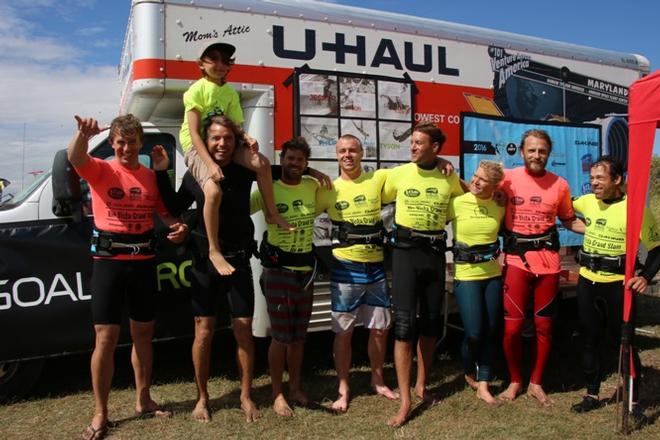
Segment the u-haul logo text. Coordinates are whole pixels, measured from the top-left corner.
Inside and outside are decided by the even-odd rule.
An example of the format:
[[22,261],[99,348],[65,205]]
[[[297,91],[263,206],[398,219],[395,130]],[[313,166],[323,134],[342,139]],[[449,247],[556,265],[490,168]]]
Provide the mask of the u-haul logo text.
[[381,38],[374,53],[367,53],[367,37],[363,35],[356,35],[353,41],[347,41],[346,34],[338,32],[334,33],[334,41],[317,41],[317,32],[313,29],[296,29],[286,28],[286,32],[296,32],[299,37],[294,41],[303,41],[304,44],[295,49],[284,46],[285,27],[280,25],[273,25],[273,52],[278,58],[305,61],[309,61],[315,58],[318,52],[334,53],[336,64],[345,65],[351,63],[354,59],[356,66],[369,66],[373,68],[378,68],[382,66],[390,66],[397,70],[426,73],[435,72],[442,75],[453,76],[460,76],[459,69],[448,66],[447,59],[447,48],[439,45],[434,47],[430,44],[416,44],[410,41],[404,41],[402,48],[400,43],[387,38]]

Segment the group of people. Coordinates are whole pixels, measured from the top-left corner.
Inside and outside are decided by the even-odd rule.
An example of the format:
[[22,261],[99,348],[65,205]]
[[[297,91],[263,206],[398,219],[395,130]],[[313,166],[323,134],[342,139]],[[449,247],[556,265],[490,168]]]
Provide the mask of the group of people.
[[[271,323],[272,340],[268,352],[274,413],[288,418],[294,414],[293,404],[306,405],[309,400],[300,382],[304,343],[311,314],[316,262],[312,246],[314,217],[326,211],[332,223],[331,289],[333,350],[338,379],[338,395],[331,409],[346,412],[350,403],[351,338],[356,324],[369,329],[368,351],[373,392],[401,403],[387,424],[401,427],[410,417],[413,393],[429,405],[436,400],[426,385],[442,323],[442,305],[446,279],[446,223],[453,222],[454,291],[466,332],[462,350],[466,381],[486,403],[515,399],[522,391],[522,330],[531,296],[537,347],[527,393],[544,405],[553,404],[542,388],[543,371],[549,355],[560,268],[557,218],[570,230],[585,233],[578,294],[580,316],[589,330],[583,353],[588,396],[572,409],[582,412],[597,408],[600,378],[597,296],[611,303],[610,321],[618,324],[623,275],[620,255],[625,253],[625,205],[620,164],[607,157],[595,163],[590,173],[594,194],[572,201],[566,180],[545,170],[552,147],[551,139],[543,130],[532,130],[524,134],[519,148],[525,166],[505,171],[499,163],[482,161],[468,184],[460,181],[447,161],[438,157],[446,137],[434,124],[419,124],[412,130],[411,163],[388,170],[362,171],[362,143],[353,135],[341,135],[335,147],[340,176],[334,180],[308,167],[310,149],[304,138],[292,138],[280,147],[280,167],[273,167],[259,151],[257,142],[240,128],[243,116],[236,92],[224,80],[233,63],[234,46],[215,42],[202,48],[198,62],[203,76],[184,95],[185,118],[180,137],[189,169],[176,192],[167,174],[169,160],[163,148],[155,146],[151,155],[155,172],[139,164],[138,155],[144,137],[139,121],[130,115],[115,118],[108,136],[116,157],[106,163],[87,154],[88,139],[103,130],[95,120],[76,117],[78,129],[69,145],[69,160],[91,188],[94,213],[92,307],[96,341],[91,366],[96,412],[82,438],[102,439],[108,431],[108,399],[123,302],[128,300],[137,396],[135,410],[141,416],[170,417],[149,395],[155,299],[154,273],[153,211],[157,212],[170,227],[169,240],[183,242],[190,228],[177,218],[195,201],[200,221],[190,233],[193,255],[191,300],[195,326],[192,355],[198,394],[192,417],[202,423],[210,420],[208,383],[215,317],[220,294],[228,298],[240,377],[240,405],[249,422],[261,416],[251,397],[254,357],[251,323],[254,309],[254,290],[249,259],[257,254],[264,268],[261,283]],[[641,238],[650,251],[644,268],[628,284],[641,293],[660,266],[660,239],[651,215],[646,215]],[[504,311],[504,351],[512,381],[496,399],[488,389],[503,307]],[[394,356],[398,393],[385,384],[383,370],[389,328],[394,327]],[[251,214],[263,210],[268,228],[257,251]],[[381,218],[381,205],[395,203],[394,228],[386,233]],[[392,249],[392,288],[389,292],[384,263],[385,248]],[[499,232],[504,230],[504,270],[499,263]],[[415,351],[418,375],[411,393],[411,374]],[[288,396],[282,386],[285,369],[289,376]],[[250,194],[255,180],[260,190]]]

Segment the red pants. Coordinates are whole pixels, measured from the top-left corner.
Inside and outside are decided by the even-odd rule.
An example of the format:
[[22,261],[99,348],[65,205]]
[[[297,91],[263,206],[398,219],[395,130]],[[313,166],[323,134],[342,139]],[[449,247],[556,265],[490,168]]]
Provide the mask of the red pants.
[[522,331],[526,313],[528,309],[530,294],[533,298],[533,309],[536,340],[536,344],[533,356],[533,367],[530,382],[536,384],[542,384],[543,371],[550,353],[552,334],[552,322],[556,307],[556,298],[559,281],[559,274],[551,274],[537,275],[514,266],[506,266],[505,271],[503,291],[504,295],[503,302],[505,318],[503,347],[512,383],[522,383],[521,365],[522,361]]

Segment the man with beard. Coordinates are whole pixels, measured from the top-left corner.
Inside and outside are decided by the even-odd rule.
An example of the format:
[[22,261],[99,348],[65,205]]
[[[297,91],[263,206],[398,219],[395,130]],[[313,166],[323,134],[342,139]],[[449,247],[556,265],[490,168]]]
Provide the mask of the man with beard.
[[503,345],[511,381],[507,389],[499,395],[500,400],[513,401],[522,391],[522,332],[529,300],[533,298],[533,307],[536,341],[535,358],[527,393],[545,407],[554,404],[542,388],[543,371],[550,353],[553,317],[555,313],[560,271],[559,238],[555,223],[557,217],[567,229],[579,228],[581,223],[575,216],[571,203],[570,189],[566,180],[545,170],[552,147],[552,140],[546,131],[535,129],[524,132],[519,150],[525,166],[506,171],[501,187],[507,197],[504,231],[504,247],[505,257],[503,299],[505,324]]
[[[268,353],[268,359],[272,385],[273,409],[279,416],[290,417],[294,415],[290,403],[307,405],[308,399],[301,387],[301,371],[305,340],[312,309],[314,270],[315,262],[312,250],[312,230],[316,213],[316,198],[319,185],[316,180],[303,175],[307,167],[311,150],[305,139],[299,136],[284,143],[280,154],[281,162],[281,178],[274,182],[274,199],[280,215],[296,229],[292,231],[284,229],[274,224],[269,224],[259,251],[263,268],[262,287],[271,324],[271,342]],[[251,198],[251,212],[265,211],[264,201],[259,191],[254,191]],[[289,400],[285,399],[282,387],[282,379],[285,365],[289,373]]]

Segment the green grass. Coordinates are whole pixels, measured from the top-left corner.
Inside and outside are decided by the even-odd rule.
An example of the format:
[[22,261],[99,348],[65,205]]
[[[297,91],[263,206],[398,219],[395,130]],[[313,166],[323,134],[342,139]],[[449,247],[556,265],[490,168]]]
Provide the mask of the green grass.
[[650,173],[649,186],[650,210],[655,214],[656,222],[660,224],[660,157],[656,156],[653,158]]
[[[548,391],[557,404],[551,409],[540,408],[533,400],[522,397],[511,403],[492,408],[477,400],[473,392],[464,387],[460,365],[453,344],[436,364],[429,382],[432,390],[443,396],[442,403],[428,409],[416,408],[412,420],[402,428],[392,430],[384,422],[398,409],[398,404],[370,394],[364,332],[357,334],[354,345],[355,363],[351,378],[354,396],[347,414],[334,416],[328,409],[336,393],[336,378],[332,368],[330,335],[310,334],[304,369],[304,385],[318,407],[310,409],[296,409],[296,416],[290,420],[277,417],[270,408],[270,382],[265,370],[265,343],[258,344],[258,363],[254,397],[264,416],[257,423],[247,424],[238,408],[238,392],[230,337],[220,337],[214,347],[217,358],[212,370],[220,375],[210,381],[213,419],[208,425],[192,421],[189,414],[194,404],[195,391],[189,360],[189,341],[157,345],[154,398],[176,413],[168,420],[138,420],[133,417],[134,391],[131,387],[127,351],[118,352],[115,386],[110,397],[110,418],[119,423],[108,438],[125,439],[282,439],[474,439],[614,439],[619,437],[615,432],[616,409],[613,404],[585,415],[572,414],[569,409],[583,394],[580,366],[580,346],[572,336],[573,328],[569,316],[574,305],[568,305],[561,318],[564,325],[558,329],[553,355],[546,373]],[[0,439],[53,439],[78,438],[92,416],[93,400],[89,385],[87,355],[48,363],[48,370],[31,399],[0,406]],[[639,301],[639,325],[657,334],[638,338],[644,368],[643,401],[648,405],[647,414],[656,419],[660,413],[660,297],[644,296]],[[629,438],[660,438],[660,422],[632,434]],[[602,396],[614,393],[617,377],[613,373],[602,386]],[[387,382],[395,384],[393,365],[386,365]],[[500,378],[493,383],[495,390],[505,385]]]

